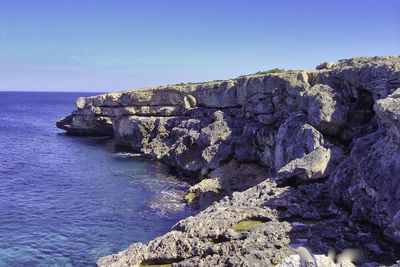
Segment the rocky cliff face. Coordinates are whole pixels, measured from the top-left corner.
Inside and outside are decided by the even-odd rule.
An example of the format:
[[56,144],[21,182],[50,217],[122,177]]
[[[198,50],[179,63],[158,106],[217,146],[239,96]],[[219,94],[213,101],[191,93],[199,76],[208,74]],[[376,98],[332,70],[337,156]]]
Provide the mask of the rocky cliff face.
[[[187,200],[205,209],[212,201],[227,197],[209,207],[194,217],[178,223],[170,233],[145,245],[135,244],[122,253],[101,259],[98,265],[133,265],[142,263],[177,262],[181,265],[205,264],[214,265],[265,263],[275,264],[293,252],[289,244],[300,243],[325,254],[329,247],[339,250],[349,247],[361,248],[369,260],[384,258],[394,260],[400,244],[400,115],[400,56],[344,59],[335,65],[326,64],[313,71],[298,71],[275,74],[245,76],[234,80],[188,85],[147,88],[77,99],[77,109],[71,115],[58,121],[56,125],[72,134],[113,135],[117,143],[130,147],[146,156],[164,161],[190,174],[198,184],[191,187]],[[256,221],[260,224],[240,232],[233,230],[235,225],[243,221]],[[300,223],[305,220],[316,220],[314,224]]]

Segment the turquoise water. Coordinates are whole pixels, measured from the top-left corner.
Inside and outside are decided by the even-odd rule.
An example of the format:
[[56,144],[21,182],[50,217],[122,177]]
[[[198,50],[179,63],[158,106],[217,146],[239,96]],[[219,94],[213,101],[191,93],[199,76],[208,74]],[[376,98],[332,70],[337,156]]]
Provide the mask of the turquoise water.
[[74,102],[77,97],[94,94],[74,93],[34,93],[0,92],[0,266],[82,266],[93,265],[99,257],[125,249],[133,242],[145,242],[165,233],[179,220],[193,213],[183,205],[182,197],[188,186],[172,175],[168,167],[160,163],[142,160],[122,148],[118,148],[110,138],[98,137],[77,137],[69,136],[55,127],[56,120],[68,114],[75,109]]

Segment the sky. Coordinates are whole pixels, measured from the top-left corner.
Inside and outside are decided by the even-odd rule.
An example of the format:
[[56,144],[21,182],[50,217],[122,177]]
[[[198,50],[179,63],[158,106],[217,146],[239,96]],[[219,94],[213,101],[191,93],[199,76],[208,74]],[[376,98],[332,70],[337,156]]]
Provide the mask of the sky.
[[359,56],[400,55],[400,0],[327,0],[303,1],[287,0],[283,1],[251,0],[32,0],[0,0],[0,91],[53,91],[110,92],[158,85],[234,78],[240,75],[278,67],[286,69],[313,69],[321,62]]

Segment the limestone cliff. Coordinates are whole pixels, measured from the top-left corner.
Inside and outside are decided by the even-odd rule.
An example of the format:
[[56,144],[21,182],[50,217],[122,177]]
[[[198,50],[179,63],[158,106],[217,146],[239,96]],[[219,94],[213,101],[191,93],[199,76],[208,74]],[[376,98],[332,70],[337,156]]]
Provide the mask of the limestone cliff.
[[[305,245],[320,253],[326,253],[330,247],[339,251],[349,247],[357,247],[364,252],[364,261],[399,258],[400,232],[400,106],[400,56],[343,59],[336,64],[321,64],[316,70],[242,76],[233,80],[185,85],[172,85],[113,93],[77,99],[77,109],[71,115],[58,121],[56,125],[72,134],[113,135],[117,143],[128,146],[146,156],[164,161],[190,174],[199,183],[191,187],[187,200],[206,210],[177,224],[171,232],[145,245],[135,243],[127,251],[100,259],[98,265],[137,265],[141,263],[175,263],[179,265],[227,265],[276,264],[295,251],[289,246],[295,244]],[[258,221],[259,225],[237,232],[232,229],[243,221]],[[305,220],[314,220],[312,224],[300,223]],[[220,202],[209,205],[225,196]]]

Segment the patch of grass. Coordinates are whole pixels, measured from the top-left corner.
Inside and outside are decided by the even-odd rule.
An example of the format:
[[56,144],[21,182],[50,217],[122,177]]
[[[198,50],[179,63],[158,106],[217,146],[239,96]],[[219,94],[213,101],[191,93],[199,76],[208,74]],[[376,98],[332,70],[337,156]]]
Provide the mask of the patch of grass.
[[293,70],[288,70],[277,68],[273,68],[275,69],[272,69],[264,71],[259,71],[255,73],[251,74],[243,75],[241,75],[234,79],[244,78],[243,77],[254,75],[258,75],[269,74],[278,73],[293,72]]
[[271,69],[266,71],[261,71],[254,73],[257,74],[264,74],[279,73],[284,73],[285,71],[284,69],[274,68],[275,69]]
[[[259,71],[255,73],[251,74],[241,75],[233,79],[226,79],[229,80],[234,80],[245,77],[253,75],[261,75],[266,74],[281,73],[294,72],[294,70],[288,70],[277,68],[272,69],[263,71]],[[181,86],[194,85],[198,85],[207,83],[218,82],[223,82],[226,80],[212,80],[214,81],[195,82],[187,82],[185,83],[183,82],[175,84],[175,86]]]
[[174,85],[178,86],[193,85],[198,85],[207,83],[218,82],[222,82],[225,80],[215,80],[211,81],[197,82],[188,82],[184,83],[182,82]]
[[142,267],[172,267],[172,264],[180,262],[182,259],[180,258],[176,258],[178,259],[156,259],[143,261],[139,266]]
[[172,264],[141,264],[140,267],[172,267]]
[[264,222],[260,220],[242,220],[234,226],[233,230],[237,232],[246,231],[253,227],[262,223]]

